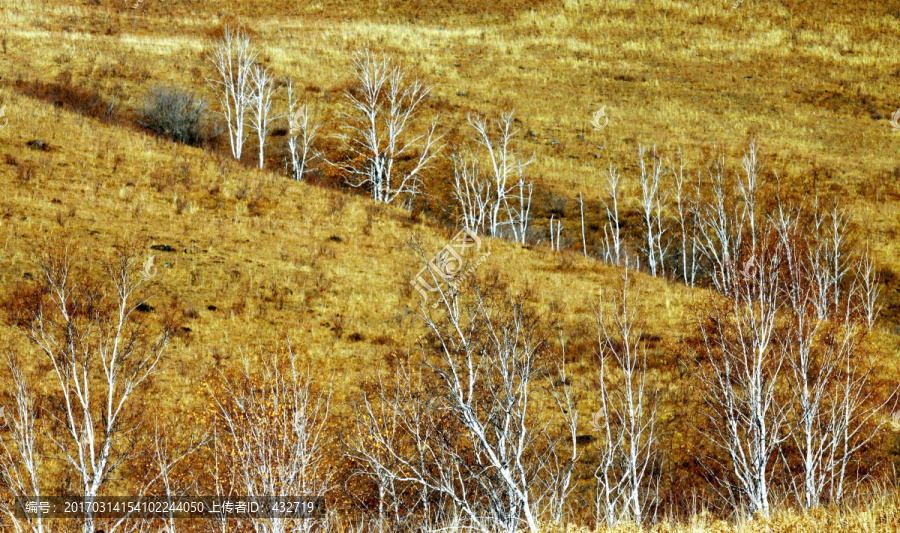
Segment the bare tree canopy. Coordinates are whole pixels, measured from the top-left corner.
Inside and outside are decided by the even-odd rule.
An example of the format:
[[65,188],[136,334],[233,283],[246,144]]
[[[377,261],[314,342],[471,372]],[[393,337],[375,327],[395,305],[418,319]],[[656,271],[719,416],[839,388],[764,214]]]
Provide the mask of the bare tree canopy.
[[366,188],[375,201],[389,203],[399,200],[409,205],[421,191],[423,176],[440,150],[441,135],[437,132],[438,118],[426,126],[421,125],[421,114],[432,89],[389,57],[377,55],[367,49],[354,54],[352,66],[356,84],[346,94],[350,109],[345,115],[345,132],[339,135],[346,145],[347,156],[336,164],[347,173],[350,186]]

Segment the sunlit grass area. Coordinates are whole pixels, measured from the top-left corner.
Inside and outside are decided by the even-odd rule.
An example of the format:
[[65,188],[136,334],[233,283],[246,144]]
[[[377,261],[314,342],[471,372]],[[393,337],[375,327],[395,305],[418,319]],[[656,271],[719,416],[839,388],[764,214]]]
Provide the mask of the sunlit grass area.
[[[659,389],[659,424],[667,442],[656,471],[675,511],[660,512],[655,531],[889,531],[897,526],[895,489],[866,487],[852,501],[803,513],[783,485],[772,518],[748,521],[726,506],[714,507],[700,456],[710,452],[696,433],[700,401],[693,362],[699,349],[698,318],[718,296],[710,283],[688,286],[677,276],[674,169],[682,161],[687,183],[709,188],[712,163],[721,155],[729,179],[741,174],[741,158],[754,140],[760,148],[760,178],[783,206],[830,209],[836,204],[849,213],[848,243],[870,253],[880,285],[878,320],[861,346],[880,361],[872,386],[889,396],[900,376],[900,126],[891,126],[900,105],[900,8],[881,2],[715,2],[600,0],[297,2],[156,0],[22,1],[0,3],[0,143],[0,240],[3,252],[0,280],[7,306],[41,276],[41,254],[67,246],[78,264],[95,273],[115,245],[132,245],[140,262],[153,255],[158,274],[141,286],[148,323],[171,325],[171,342],[139,405],[163,413],[212,421],[211,385],[237,369],[243,356],[289,345],[316,377],[333,389],[329,427],[336,435],[328,456],[346,493],[355,482],[342,458],[366,392],[436,346],[423,323],[420,296],[410,283],[428,258],[440,251],[460,229],[451,155],[474,145],[470,117],[514,113],[514,152],[531,162],[524,175],[535,187],[526,244],[482,235],[479,253],[491,253],[475,270],[475,279],[526,299],[545,322],[567,375],[558,379],[543,369],[537,389],[549,399],[560,383],[576,390],[585,473],[573,482],[573,526],[593,527],[595,444],[591,416],[598,408],[597,298],[615,291],[623,270],[601,259],[610,202],[606,178],[611,167],[622,174],[619,207],[630,258],[642,255],[639,147],[654,147],[667,166],[662,186],[671,266],[666,275],[651,276],[644,261],[630,275],[639,288],[634,298],[651,384]],[[385,54],[432,88],[422,112],[436,122],[442,150],[424,174],[424,192],[408,205],[376,203],[363,189],[349,186],[336,161],[343,153],[355,52]],[[142,116],[151,89],[176,87],[222,111],[210,79],[216,76],[209,54],[226,27],[245,30],[278,82],[264,170],[257,168],[255,135],[250,135],[241,161],[234,161],[220,117],[208,112],[207,136],[194,147],[155,135]],[[304,183],[290,179],[286,150],[288,78],[298,103],[308,107],[320,127],[319,141],[326,158]],[[862,451],[874,487],[893,487],[898,440],[888,424]],[[38,375],[50,375],[14,318],[5,317],[0,339]],[[559,251],[551,250],[550,218],[563,223]],[[346,498],[344,510],[373,508],[373,500]],[[547,401],[535,417],[556,423],[554,403]],[[775,221],[774,198],[767,198],[759,220]],[[887,421],[895,404],[888,398],[874,420]],[[51,395],[54,384],[36,388]]]

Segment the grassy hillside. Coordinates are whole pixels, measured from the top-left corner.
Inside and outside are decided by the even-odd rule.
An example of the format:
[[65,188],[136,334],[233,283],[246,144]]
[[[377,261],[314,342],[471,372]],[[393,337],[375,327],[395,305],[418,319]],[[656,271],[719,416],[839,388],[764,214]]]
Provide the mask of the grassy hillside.
[[[342,427],[364,383],[396,367],[424,332],[413,314],[420,300],[408,282],[422,266],[409,243],[418,238],[427,253],[437,252],[456,232],[448,187],[451,167],[444,157],[428,175],[429,194],[412,211],[373,202],[324,172],[304,184],[288,180],[281,157],[284,131],[272,135],[266,170],[255,169],[253,140],[242,163],[231,160],[223,136],[195,148],[154,136],[137,122],[148,89],[170,85],[197,92],[217,106],[204,78],[212,75],[208,43],[226,24],[248,29],[278,78],[293,78],[329,136],[338,130],[354,50],[367,48],[388,53],[435,86],[428,113],[439,114],[447,154],[467,137],[466,115],[516,110],[519,148],[535,157],[528,172],[536,187],[532,242],[525,246],[484,237],[488,260],[476,270],[480,278],[501,277],[513,293],[524,293],[576,339],[570,349],[573,378],[583,392],[583,413],[594,411],[594,348],[590,345],[591,307],[600,292],[620,280],[620,269],[582,256],[578,196],[585,195],[588,248],[595,252],[601,239],[603,172],[612,164],[624,173],[626,219],[637,217],[637,145],[654,145],[672,160],[681,148],[690,176],[700,172],[712,151],[725,151],[733,171],[750,138],[761,142],[766,180],[788,185],[796,201],[811,204],[816,194],[851,208],[855,242],[870,245],[882,281],[884,309],[872,342],[892,370],[900,353],[900,135],[888,121],[900,105],[900,75],[896,43],[900,41],[900,3],[874,0],[830,3],[751,0],[716,2],[562,0],[301,2],[155,0],[21,1],[0,3],[0,104],[9,122],[0,131],[0,240],[3,244],[0,285],[8,292],[40,275],[35,259],[54,242],[65,242],[87,264],[117,243],[137,243],[141,258],[153,254],[159,272],[147,289],[154,312],[175,310],[177,333],[148,401],[166,411],[202,413],[209,405],[203,384],[261,346],[288,340],[322,376],[334,379],[336,427]],[[640,305],[656,378],[669,393],[663,413],[679,447],[687,446],[689,419],[677,408],[692,405],[679,342],[689,332],[694,311],[706,301],[710,291],[640,273]],[[779,517],[770,527],[783,531],[834,528],[883,531],[880,520],[897,520],[889,497],[884,516]],[[563,252],[550,252],[546,227],[551,214],[564,219]],[[23,350],[23,340],[6,325],[0,331],[5,343]],[[604,106],[610,122],[600,131],[591,126],[592,114]],[[727,527],[697,517],[697,532]],[[590,433],[590,416],[585,416],[579,433]]]

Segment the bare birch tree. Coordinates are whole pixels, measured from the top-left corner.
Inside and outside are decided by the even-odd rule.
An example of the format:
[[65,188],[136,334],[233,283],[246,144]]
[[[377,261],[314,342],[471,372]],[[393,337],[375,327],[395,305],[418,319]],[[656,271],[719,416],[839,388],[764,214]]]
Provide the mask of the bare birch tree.
[[[147,485],[150,489],[159,489],[152,492],[167,500],[171,509],[175,508],[174,504],[178,498],[184,498],[199,492],[197,484],[191,470],[179,468],[190,457],[209,442],[209,438],[205,435],[189,431],[186,437],[182,439],[175,436],[179,421],[166,425],[162,424],[157,416],[152,437],[152,451],[150,457],[150,464],[155,472],[154,476]],[[168,517],[164,519],[165,525],[164,533],[177,533],[179,528],[174,516],[174,511],[170,509]]]
[[216,76],[206,79],[215,93],[220,105],[220,113],[225,121],[233,157],[240,160],[247,136],[245,129],[253,89],[252,68],[258,55],[256,48],[251,44],[249,35],[241,30],[234,30],[226,26],[222,37],[213,43],[210,58],[216,71]]
[[899,387],[895,387],[883,401],[878,401],[872,389],[872,377],[877,361],[861,357],[857,352],[859,339],[855,330],[860,326],[849,323],[849,315],[844,318],[836,340],[838,346],[831,348],[839,350],[841,370],[832,409],[832,428],[825,466],[828,476],[828,485],[830,500],[836,503],[842,503],[849,492],[856,494],[865,477],[852,469],[859,463],[859,454],[872,440],[884,424],[882,413],[885,407],[895,403]]
[[554,216],[552,214],[549,224],[549,230],[551,250],[554,251],[560,251],[560,246],[561,234],[563,227],[562,220],[554,220]]
[[645,252],[647,259],[647,265],[652,276],[665,276],[665,251],[662,243],[665,230],[662,219],[662,206],[665,200],[659,188],[661,179],[665,173],[663,160],[656,153],[654,148],[651,158],[651,164],[648,169],[646,158],[646,147],[640,146],[638,160],[639,158],[640,174],[639,179],[642,194],[639,202],[643,216],[646,245]]
[[454,166],[454,195],[459,205],[460,211],[460,217],[464,228],[476,233],[484,234],[491,210],[493,190],[490,183],[479,174],[478,160],[473,155],[464,156],[459,153],[455,153],[450,156]]
[[610,166],[607,172],[605,187],[610,200],[604,200],[607,220],[607,224],[604,228],[604,260],[615,265],[627,265],[627,259],[624,248],[624,243],[619,220],[619,194],[620,176],[617,169]]
[[271,123],[279,117],[271,115],[272,97],[276,88],[274,84],[274,78],[269,68],[255,63],[250,69],[251,84],[249,97],[250,103],[250,124],[257,134],[259,167],[260,169],[264,168],[265,161],[264,157],[266,136]]
[[723,452],[725,459],[723,467],[730,475],[715,481],[722,487],[733,486],[740,500],[732,502],[738,509],[744,507],[750,514],[767,516],[771,510],[771,474],[778,447],[786,438],[787,408],[776,395],[786,355],[784,347],[776,342],[776,319],[781,307],[778,274],[784,251],[778,244],[762,248],[754,258],[755,269],[749,272],[727,267],[729,293],[722,302],[711,302],[703,316],[699,317],[701,344],[697,354],[697,373],[706,409],[703,414],[708,421],[704,434],[714,446]]
[[758,205],[757,195],[760,187],[759,176],[762,167],[758,160],[758,147],[755,140],[751,140],[748,147],[743,156],[741,164],[743,173],[737,180],[738,186],[743,203],[742,218],[748,222],[751,241],[751,253],[756,253],[757,247],[758,228],[757,203]]
[[288,108],[289,130],[287,142],[290,161],[291,175],[296,181],[302,181],[307,173],[313,170],[313,165],[322,158],[320,153],[315,149],[314,144],[318,136],[318,126],[311,117],[311,112],[307,106],[298,106],[293,95],[292,80],[288,81]]
[[824,326],[823,321],[814,311],[814,290],[808,279],[808,264],[802,250],[795,250],[793,245],[798,239],[795,219],[789,219],[783,215],[778,227],[780,240],[785,250],[786,287],[784,292],[787,304],[791,312],[791,320],[783,342],[792,355],[788,359],[790,370],[787,374],[795,402],[795,427],[791,434],[792,440],[799,452],[802,469],[802,489],[795,486],[795,491],[802,505],[807,508],[817,507],[827,481],[827,470],[823,463],[827,461],[826,452],[833,430],[827,418],[829,391],[840,368],[840,350],[827,350],[822,354],[818,353],[816,343],[817,334]]
[[[224,430],[219,436],[226,451],[227,467],[231,471],[241,493],[248,496],[280,497],[302,495],[308,497],[323,496],[329,486],[331,474],[324,461],[325,424],[329,415],[330,397],[328,390],[317,391],[309,370],[301,371],[296,357],[288,346],[286,354],[279,350],[262,353],[259,361],[252,362],[244,355],[239,376],[235,380],[224,379],[224,391],[213,398],[218,410],[218,419]],[[312,527],[310,521],[279,517],[252,519],[252,527],[256,533],[283,533],[287,531],[309,531]]]
[[830,214],[830,222],[827,232],[827,237],[821,240],[826,246],[824,256],[828,263],[828,280],[831,293],[830,298],[832,313],[839,314],[842,298],[843,281],[852,264],[848,248],[848,243],[850,215],[847,209],[840,209],[836,202]]
[[[215,421],[211,430],[212,448],[212,457],[211,464],[207,464],[205,474],[211,479],[213,487],[212,493],[218,500],[225,500],[238,494],[240,488],[238,478],[239,472],[237,468],[233,468],[233,448],[228,441],[228,432],[225,428],[220,432],[219,423]],[[235,518],[231,518],[225,513],[219,512],[211,519],[204,522],[204,530],[213,533],[232,533],[238,529],[234,526]]]
[[697,198],[689,198],[685,189],[685,179],[684,172],[685,166],[682,152],[679,150],[678,166],[673,170],[675,189],[675,210],[678,220],[681,244],[681,260],[682,280],[685,285],[694,286],[698,267],[698,253],[696,207],[699,199],[699,185],[696,191]]
[[621,291],[610,299],[604,300],[602,293],[595,312],[595,318],[599,350],[599,399],[600,407],[593,417],[593,429],[597,432],[600,463],[594,474],[597,481],[597,491],[595,497],[595,510],[598,523],[613,528],[620,522],[629,520],[640,525],[654,518],[658,504],[659,479],[651,472],[658,458],[656,422],[657,406],[656,395],[647,382],[647,354],[636,318],[636,309],[630,298],[628,273],[626,268]]
[[581,231],[583,250],[584,257],[587,259],[588,255],[586,243],[585,225],[584,218],[584,202],[583,193],[579,191],[579,201],[580,213],[581,227]]
[[516,152],[513,142],[519,131],[514,125],[513,113],[509,112],[501,115],[493,124],[483,117],[469,115],[469,124],[475,131],[473,141],[485,150],[490,186],[493,191],[488,216],[488,229],[491,236],[499,237],[505,225],[509,226],[514,234],[514,240],[524,243],[530,208],[532,185],[527,183],[528,195],[526,200],[525,193],[526,185],[523,178],[525,170],[532,161],[532,158],[525,159]]
[[415,483],[417,472],[428,472],[432,465],[438,469],[445,468],[453,459],[442,453],[443,449],[427,445],[431,440],[439,440],[446,435],[429,400],[421,367],[416,367],[412,361],[408,360],[400,363],[392,372],[392,377],[379,379],[371,390],[365,388],[356,419],[356,429],[349,441],[349,456],[356,465],[355,473],[366,477],[374,483],[377,491],[377,522],[379,531],[396,531],[419,524],[425,528],[443,521],[447,515],[449,504],[438,488],[428,483]]
[[340,136],[346,143],[349,155],[339,166],[348,174],[350,186],[367,188],[375,201],[391,203],[399,199],[409,205],[420,191],[423,175],[440,149],[441,136],[437,132],[437,117],[427,127],[419,128],[419,117],[431,89],[420,80],[410,77],[404,69],[386,57],[377,57],[368,50],[357,52],[352,60],[356,85],[346,94],[352,111],[345,116],[347,132]]
[[518,205],[511,208],[507,205],[507,214],[509,218],[514,241],[524,245],[526,242],[527,233],[530,220],[530,213],[533,191],[533,182],[526,183],[520,174],[517,194],[514,198],[518,201]]
[[868,245],[859,263],[859,268],[857,272],[857,285],[859,292],[860,310],[865,320],[867,328],[871,330],[874,326],[882,308],[880,301],[881,295],[881,288],[873,259],[872,258]]
[[[795,352],[792,356],[789,377],[793,399],[794,418],[791,435],[793,444],[800,454],[801,472],[794,481],[794,488],[797,499],[804,508],[818,507],[826,497],[833,503],[842,502],[848,480],[847,470],[857,459],[856,455],[874,436],[878,428],[875,415],[885,405],[873,401],[869,387],[870,370],[863,367],[858,352],[858,329],[849,321],[838,325],[815,324],[819,321],[806,309],[806,316],[795,315],[794,327],[785,342],[795,343]],[[855,487],[861,480],[857,478],[852,481]]]
[[42,494],[42,452],[39,440],[37,421],[39,415],[35,403],[34,392],[20,366],[13,355],[9,355],[7,361],[13,388],[12,395],[13,405],[3,405],[3,423],[9,430],[9,437],[0,440],[0,476],[8,496],[0,501],[0,509],[7,518],[16,533],[43,533],[46,529],[40,512],[32,519],[20,518],[15,511],[15,504],[26,499],[38,500]]
[[[845,494],[847,482],[847,468],[856,461],[858,452],[872,440],[880,425],[877,414],[893,397],[893,393],[883,402],[875,401],[869,378],[877,362],[861,355],[861,343],[868,320],[867,313],[857,318],[857,300],[861,298],[863,309],[869,296],[865,281],[852,283],[846,292],[832,288],[835,277],[856,265],[863,278],[869,261],[866,253],[855,263],[838,244],[846,241],[844,216],[834,211],[831,225],[824,225],[824,232],[818,234],[800,230],[797,216],[781,216],[777,227],[785,254],[784,294],[790,319],[780,341],[790,353],[788,377],[792,400],[791,440],[800,457],[801,471],[792,481],[798,503],[807,508],[818,507],[826,497],[833,503],[840,503]],[[861,481],[852,479],[854,487]],[[834,257],[839,257],[836,270]]]
[[706,173],[712,189],[713,199],[704,203],[700,217],[700,250],[710,267],[710,277],[716,291],[730,296],[735,272],[741,266],[734,264],[739,260],[746,220],[744,211],[738,206],[734,206],[732,190],[728,182],[724,156],[719,155],[706,165]]

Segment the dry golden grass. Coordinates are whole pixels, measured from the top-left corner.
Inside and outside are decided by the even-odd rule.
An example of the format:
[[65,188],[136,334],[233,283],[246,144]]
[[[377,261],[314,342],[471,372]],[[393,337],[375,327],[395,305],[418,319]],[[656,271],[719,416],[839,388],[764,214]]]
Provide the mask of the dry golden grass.
[[[743,520],[735,522],[727,522],[716,518],[706,512],[696,513],[689,522],[665,522],[651,529],[641,529],[631,525],[623,525],[611,530],[601,529],[596,533],[636,533],[640,531],[649,531],[656,533],[777,533],[785,532],[802,533],[834,532],[859,533],[897,531],[900,526],[900,511],[895,493],[888,493],[874,497],[864,505],[855,508],[843,509],[819,509],[806,514],[792,511],[781,511],[776,513],[769,519]],[[590,530],[575,530],[581,533]]]
[[[172,84],[206,93],[206,39],[225,22],[249,27],[277,75],[298,79],[305,98],[328,115],[339,105],[351,52],[364,46],[389,52],[436,84],[434,106],[448,128],[462,127],[466,114],[514,109],[521,121],[523,150],[537,155],[531,172],[541,190],[568,197],[566,232],[577,242],[577,192],[598,204],[602,171],[611,163],[622,168],[632,193],[637,144],[657,144],[668,155],[683,146],[692,173],[701,162],[701,150],[717,144],[735,157],[751,136],[760,139],[768,168],[802,192],[837,196],[853,208],[860,236],[869,241],[887,279],[885,318],[875,339],[892,365],[900,354],[900,173],[897,152],[900,134],[892,132],[887,120],[900,103],[897,91],[900,8],[876,1],[841,3],[745,1],[740,3],[614,0],[419,2],[392,0],[370,3],[337,0],[303,3],[163,0],[82,2],[21,0],[0,4],[0,106],[5,106],[9,124],[0,131],[0,240],[3,246],[0,286],[9,287],[36,273],[33,253],[49,235],[68,236],[86,259],[117,241],[138,240],[172,246],[175,252],[155,251],[160,274],[152,283],[153,304],[180,308],[184,322],[156,390],[162,405],[191,411],[205,405],[200,382],[256,343],[288,338],[335,384],[340,409],[346,409],[357,388],[407,350],[420,333],[407,308],[418,303],[407,282],[419,268],[407,241],[420,236],[426,250],[438,250],[453,232],[436,221],[338,191],[288,181],[277,168],[261,173],[206,151],[157,139],[129,126],[127,118],[153,84]],[[587,324],[591,300],[620,273],[575,251],[557,254],[486,239],[491,255],[480,274],[503,273],[515,290],[532,289],[541,308],[560,310],[567,328]],[[647,334],[660,336],[660,354],[682,334],[690,306],[702,292],[642,275]],[[122,105],[123,123],[107,123],[24,95],[15,81],[55,83],[65,79]],[[896,521],[892,499],[873,511],[806,516],[780,515],[769,525],[775,531],[883,530],[880,520]],[[732,527],[698,518],[698,524],[659,531],[719,531]],[[590,114],[606,104],[609,127],[593,132]],[[766,531],[756,524],[736,526],[735,531]],[[28,147],[30,140],[47,142],[47,151]],[[586,370],[580,378],[588,391],[592,380]],[[675,379],[665,385],[678,393]],[[577,363],[589,368],[589,355]]]
[[[36,255],[48,235],[70,238],[84,261],[90,261],[95,250],[127,239],[172,246],[175,252],[153,251],[160,272],[148,290],[157,306],[174,302],[184,313],[190,333],[182,337],[170,354],[172,368],[194,370],[168,373],[167,395],[189,404],[198,379],[214,367],[217,356],[226,362],[236,354],[235,347],[253,347],[259,340],[292,339],[327,374],[334,373],[339,390],[347,391],[354,382],[385,364],[385,355],[405,352],[420,332],[407,310],[419,301],[409,282],[419,267],[408,240],[418,236],[426,250],[439,250],[453,233],[424,222],[412,222],[407,211],[372,203],[364,198],[293,182],[271,173],[261,173],[227,161],[219,163],[208,153],[62,112],[40,102],[14,96],[7,104],[35,120],[35,129],[9,128],[7,142],[21,147],[32,137],[46,140],[48,151],[27,148],[6,152],[16,163],[2,166],[9,186],[0,206],[5,215],[0,231],[7,259],[1,278],[6,287],[37,274]],[[491,256],[480,268],[482,275],[501,271],[520,290],[531,287],[542,302],[566,308],[568,322],[588,321],[588,307],[600,288],[613,282],[620,275],[612,268],[569,252],[561,256],[529,251],[507,242],[485,240]],[[654,315],[653,333],[673,332],[681,322],[687,289],[647,276],[646,300]],[[16,178],[17,168],[33,167],[33,176],[25,184]],[[41,123],[57,124],[43,131]]]

